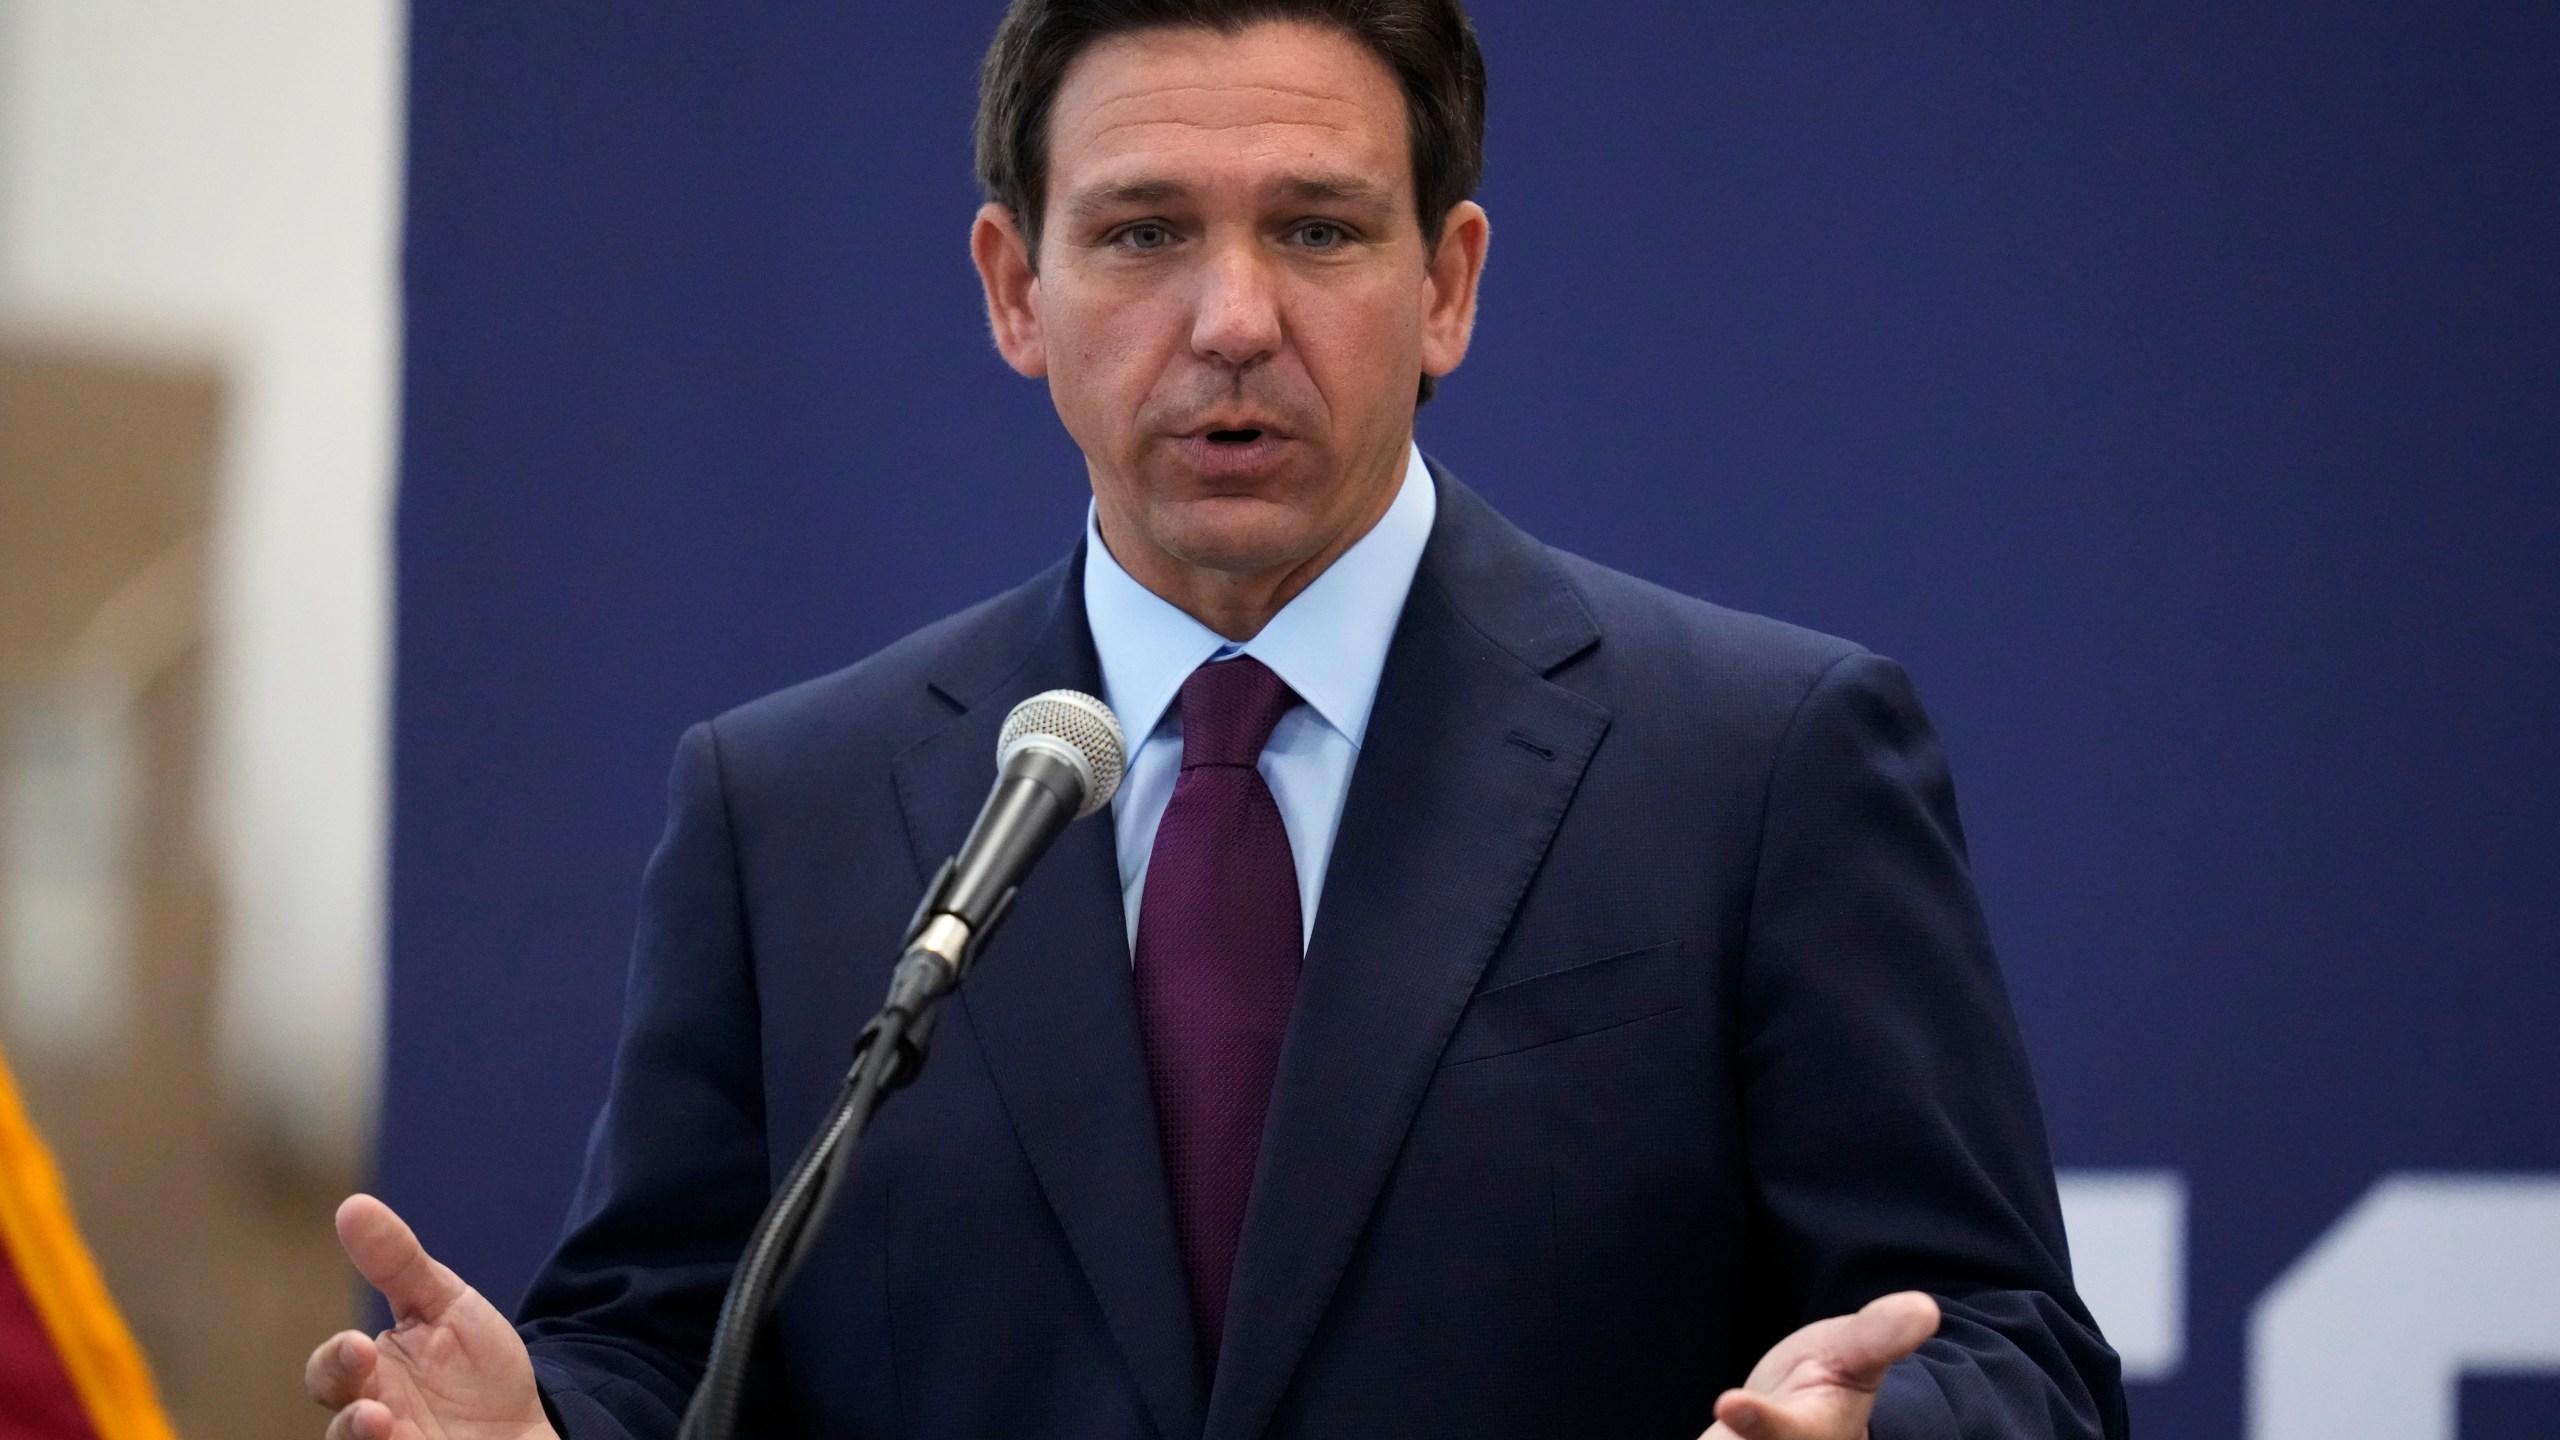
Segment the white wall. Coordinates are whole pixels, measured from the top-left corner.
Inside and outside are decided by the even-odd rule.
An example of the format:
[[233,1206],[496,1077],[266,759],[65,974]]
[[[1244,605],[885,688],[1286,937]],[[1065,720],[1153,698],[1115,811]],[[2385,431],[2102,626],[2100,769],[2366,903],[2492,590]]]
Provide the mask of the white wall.
[[378,1066],[385,838],[389,519],[395,425],[397,228],[405,7],[399,0],[0,0],[0,320],[17,328],[219,359],[231,383],[213,551],[214,677],[210,821],[227,883],[220,1040],[237,1096],[282,1139],[320,1158],[353,1155],[370,1122]]

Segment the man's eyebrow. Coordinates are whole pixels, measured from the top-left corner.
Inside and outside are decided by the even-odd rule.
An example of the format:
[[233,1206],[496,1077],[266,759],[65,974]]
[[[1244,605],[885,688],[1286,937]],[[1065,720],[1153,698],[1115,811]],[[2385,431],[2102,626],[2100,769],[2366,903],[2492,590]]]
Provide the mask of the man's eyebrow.
[[[1068,195],[1064,207],[1069,214],[1079,217],[1162,204],[1188,193],[1188,186],[1161,177],[1094,186]],[[1296,203],[1393,203],[1391,190],[1355,173],[1323,172],[1285,176],[1272,186],[1281,197]]]
[[1289,199],[1304,202],[1368,203],[1393,200],[1390,190],[1360,175],[1343,173],[1322,173],[1288,176],[1276,188]]
[[1072,215],[1087,216],[1106,211],[1160,204],[1184,193],[1184,187],[1171,180],[1153,179],[1098,186],[1076,192],[1068,197],[1066,207]]

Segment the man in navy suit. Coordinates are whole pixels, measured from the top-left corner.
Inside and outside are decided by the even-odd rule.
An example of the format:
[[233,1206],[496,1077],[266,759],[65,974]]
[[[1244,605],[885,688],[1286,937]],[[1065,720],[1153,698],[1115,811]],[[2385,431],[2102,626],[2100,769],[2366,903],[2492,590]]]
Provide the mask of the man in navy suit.
[[988,58],[978,140],[989,200],[971,236],[998,350],[1049,388],[1086,460],[1094,497],[1083,543],[1048,573],[847,669],[696,727],[678,752],[668,831],[649,869],[619,1061],[565,1236],[512,1326],[367,1197],[341,1207],[341,1237],[400,1325],[323,1343],[307,1371],[336,1436],[668,1436],[684,1409],[744,1236],[831,1097],[921,884],[971,823],[1009,707],[1056,686],[1103,694],[1134,745],[1110,822],[1074,826],[1023,890],[1005,937],[946,1010],[931,1067],[873,1128],[830,1228],[763,1339],[747,1432],[916,1437],[1605,1436],[1768,1440],[2124,1434],[2117,1365],[2074,1291],[2033,1087],[1970,884],[1944,756],[1899,669],[1851,644],[1686,599],[1541,546],[1413,448],[1414,408],[1466,353],[1489,230],[1478,205],[1484,76],[1456,0],[1017,0]]

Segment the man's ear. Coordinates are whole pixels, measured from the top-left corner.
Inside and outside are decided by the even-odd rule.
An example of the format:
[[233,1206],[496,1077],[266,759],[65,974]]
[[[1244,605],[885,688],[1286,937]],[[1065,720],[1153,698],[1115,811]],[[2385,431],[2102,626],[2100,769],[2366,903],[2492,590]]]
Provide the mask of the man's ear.
[[1036,303],[1038,280],[1026,242],[1012,212],[1005,206],[989,202],[976,214],[971,233],[971,252],[984,289],[992,338],[1000,354],[1019,374],[1038,379],[1046,374],[1045,340]]
[[1433,377],[1443,377],[1457,369],[1467,355],[1477,311],[1479,286],[1489,244],[1489,219],[1480,205],[1466,200],[1453,207],[1445,219],[1438,247],[1429,258],[1426,270],[1426,306],[1423,329],[1422,369]]

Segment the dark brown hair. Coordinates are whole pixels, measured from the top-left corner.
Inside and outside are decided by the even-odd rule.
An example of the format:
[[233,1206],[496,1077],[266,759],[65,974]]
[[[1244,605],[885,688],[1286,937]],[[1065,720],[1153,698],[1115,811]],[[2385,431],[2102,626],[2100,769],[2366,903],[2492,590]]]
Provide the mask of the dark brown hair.
[[1474,194],[1482,175],[1486,77],[1477,38],[1458,0],[1013,0],[984,59],[975,135],[977,173],[987,199],[1011,210],[1036,258],[1047,179],[1047,127],[1056,92],[1072,63],[1092,44],[1109,36],[1146,29],[1197,27],[1232,34],[1258,22],[1288,19],[1332,26],[1360,40],[1394,71],[1405,99],[1417,213],[1427,244],[1436,248],[1447,212]]

